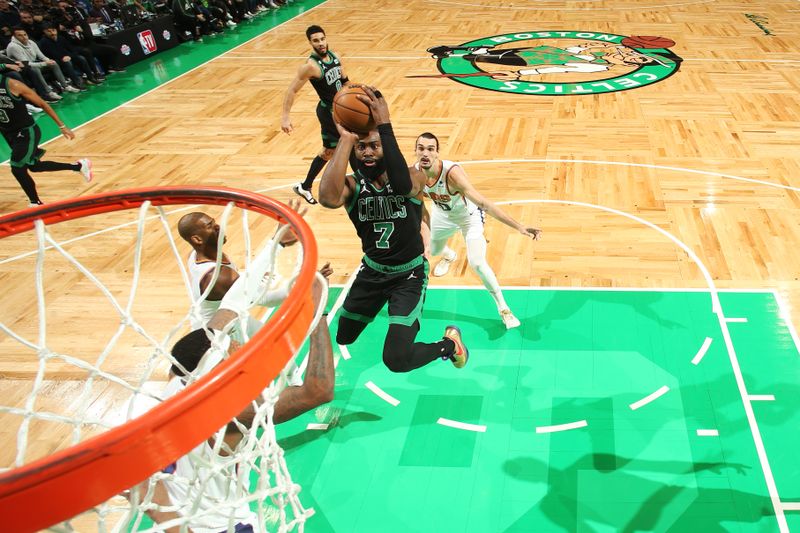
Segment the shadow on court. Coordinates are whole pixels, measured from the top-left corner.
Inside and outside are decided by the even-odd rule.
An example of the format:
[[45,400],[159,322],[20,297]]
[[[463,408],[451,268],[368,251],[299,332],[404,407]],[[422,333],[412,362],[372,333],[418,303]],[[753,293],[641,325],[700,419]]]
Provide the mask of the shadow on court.
[[334,430],[338,428],[344,428],[351,424],[361,422],[376,422],[382,420],[382,416],[372,413],[363,411],[353,412],[349,412],[337,409],[340,413],[330,420],[323,422],[329,424],[328,430],[310,430],[304,429],[294,435],[278,439],[278,444],[287,452],[321,438],[325,438],[329,440],[333,438]]
[[[701,472],[710,472],[722,476],[723,470],[732,469],[746,476],[746,465],[718,463],[692,463],[680,461],[645,461],[602,453],[595,453],[582,456],[562,469],[531,457],[518,457],[505,462],[502,469],[507,475],[522,481],[537,483],[547,480],[547,493],[505,531],[542,531],[542,517],[565,531],[594,531],[599,524],[624,532],[647,531],[700,531],[704,533],[729,531],[725,523],[747,523],[776,526],[776,522],[769,520],[774,516],[771,503],[768,496],[703,485],[709,479],[706,475],[701,479],[695,475]],[[650,495],[644,502],[621,501],[608,494],[604,496],[602,485],[597,487],[597,495],[589,501],[582,499],[579,484],[588,471],[611,477],[608,488],[624,486],[626,495]],[[686,474],[688,479],[696,479],[698,483],[676,484],[663,484],[631,472],[647,474]]]

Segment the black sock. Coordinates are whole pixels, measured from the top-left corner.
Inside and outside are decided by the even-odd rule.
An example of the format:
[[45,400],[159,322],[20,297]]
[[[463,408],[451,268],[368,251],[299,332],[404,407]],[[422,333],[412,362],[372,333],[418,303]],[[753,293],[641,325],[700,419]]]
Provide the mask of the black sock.
[[47,172],[65,170],[80,171],[81,167],[80,163],[62,163],[50,161],[40,161],[35,164],[30,166],[29,169],[34,172]]
[[312,162],[309,169],[307,176],[305,180],[302,184],[302,188],[306,190],[311,190],[311,188],[315,179],[327,162],[327,161],[318,155],[317,155]]
[[28,171],[26,167],[16,167],[12,166],[11,169],[12,173],[19,183],[28,198],[30,203],[42,203],[38,196],[35,183]]
[[449,358],[456,353],[456,346],[455,341],[449,338],[445,338],[435,344],[438,344],[440,348],[440,358]]

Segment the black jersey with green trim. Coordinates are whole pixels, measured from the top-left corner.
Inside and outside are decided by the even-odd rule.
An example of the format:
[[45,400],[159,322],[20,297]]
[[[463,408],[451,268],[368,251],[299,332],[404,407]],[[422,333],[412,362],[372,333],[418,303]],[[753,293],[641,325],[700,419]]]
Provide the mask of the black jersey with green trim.
[[328,58],[327,62],[314,52],[308,57],[315,61],[321,70],[321,76],[318,78],[311,78],[310,81],[317,93],[321,101],[328,106],[332,105],[334,96],[341,88],[345,81],[342,76],[340,60],[330,49],[327,54]]
[[8,78],[2,75],[2,83],[0,83],[0,131],[7,132],[16,131],[33,125],[34,121],[26,107],[26,102],[22,97],[13,95],[8,86]]
[[403,265],[421,256],[424,250],[420,230],[422,215],[422,200],[393,193],[391,185],[387,183],[381,190],[357,171],[353,176],[355,183],[355,190],[351,200],[347,207],[348,215],[361,240],[363,253],[374,262],[387,266]]

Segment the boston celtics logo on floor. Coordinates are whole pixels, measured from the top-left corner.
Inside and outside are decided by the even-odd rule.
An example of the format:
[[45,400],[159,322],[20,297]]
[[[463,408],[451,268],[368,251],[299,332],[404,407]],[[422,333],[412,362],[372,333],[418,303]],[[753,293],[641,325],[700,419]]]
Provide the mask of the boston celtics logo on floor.
[[678,71],[682,59],[669,49],[676,43],[668,38],[657,36],[625,36],[612,34],[576,31],[539,31],[507,34],[481,38],[455,46],[436,46],[428,49],[437,62],[440,75],[411,77],[442,77],[475,87],[499,92],[555,96],[607,93],[638,88],[661,81]]

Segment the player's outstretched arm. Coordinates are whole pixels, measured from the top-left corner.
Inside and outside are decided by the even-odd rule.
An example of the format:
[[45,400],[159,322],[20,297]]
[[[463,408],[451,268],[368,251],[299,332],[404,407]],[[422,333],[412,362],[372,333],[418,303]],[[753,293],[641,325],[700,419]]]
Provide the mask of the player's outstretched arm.
[[290,135],[293,130],[293,126],[290,119],[290,112],[297,94],[304,84],[317,72],[319,72],[318,68],[310,62],[305,62],[298,70],[297,74],[290,84],[285,95],[282,108],[281,130]]
[[517,221],[492,202],[483,196],[470,182],[465,171],[459,166],[453,166],[450,171],[447,178],[450,186],[452,190],[460,192],[479,207],[493,217],[524,235],[537,241],[541,236],[541,230],[537,228],[525,226]]
[[319,202],[324,207],[334,209],[342,206],[349,202],[355,189],[354,181],[346,173],[350,155],[357,140],[357,135],[352,133],[336,122],[340,137],[332,158],[325,166],[319,186]]
[[[323,316],[310,335],[309,360],[303,383],[298,386],[289,386],[280,393],[274,409],[273,419],[276,424],[287,421],[332,400],[335,380],[331,340],[327,322]],[[248,427],[252,424],[255,414],[255,407],[251,404],[236,417],[237,422]],[[226,443],[233,448],[241,436],[234,421],[228,425]],[[314,303],[318,306],[323,293],[323,282],[316,276],[312,290]],[[326,281],[333,271],[328,262],[320,270]]]
[[[309,358],[303,382],[300,386],[291,386],[284,389],[280,394],[276,403],[273,417],[276,424],[282,423],[332,400],[334,392],[334,369],[331,340],[327,320],[323,316],[310,336]],[[319,305],[323,291],[323,283],[327,283],[327,279],[333,271],[328,263],[320,269],[326,282],[323,282],[317,277],[312,288],[314,304]]]
[[48,103],[44,100],[32,89],[23,83],[17,80],[8,78],[8,86],[12,94],[22,97],[34,105],[43,109],[48,116],[57,124],[62,135],[69,140],[75,139],[74,133],[64,123]]
[[[282,247],[286,247],[291,246],[298,242],[298,239],[291,227],[288,231],[284,232],[279,242]],[[308,212],[308,206],[301,208],[300,199],[290,199],[288,202],[289,207],[296,212],[302,217]],[[275,231],[276,235],[283,228],[283,224],[279,223],[278,224]]]

